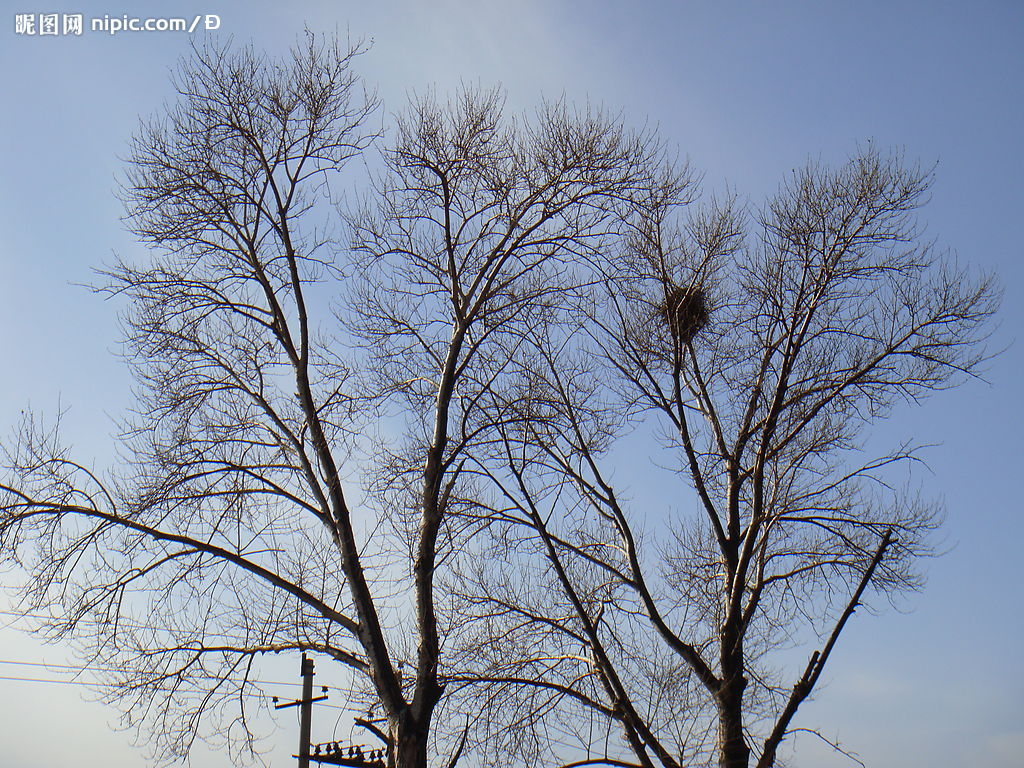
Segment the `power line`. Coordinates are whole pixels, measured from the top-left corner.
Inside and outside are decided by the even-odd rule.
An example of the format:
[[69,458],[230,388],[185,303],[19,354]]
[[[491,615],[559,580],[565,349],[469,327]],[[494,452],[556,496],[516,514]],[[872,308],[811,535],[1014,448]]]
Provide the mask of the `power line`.
[[[76,618],[63,617],[34,612],[30,612],[0,609],[0,616],[11,617],[11,621],[0,623],[0,630],[9,628],[18,630],[18,620],[26,620],[38,622],[43,625],[85,625],[101,628],[113,629],[118,627],[130,630],[140,630],[161,631],[172,634],[175,630],[193,632],[193,627],[162,627],[136,620],[128,614],[122,614],[109,618],[99,619],[94,616],[86,615]],[[272,623],[284,625],[291,623],[282,619]]]
[[[40,667],[58,670],[65,670],[73,672],[100,672],[98,673],[121,671],[110,668],[102,668],[79,665],[6,659],[0,658],[0,664],[5,664],[19,666]],[[258,685],[277,686],[292,686],[301,687],[302,683],[291,681],[279,681],[255,679],[249,678],[247,682]]]
[[52,679],[34,678],[14,676],[0,676],[0,680],[10,681],[40,683],[90,686],[117,687],[116,683],[87,683],[83,681],[68,679]]
[[[0,680],[16,682],[69,685],[76,685],[88,688],[102,687],[117,688],[121,686],[117,683],[69,679],[16,676],[5,676],[0,676]],[[0,659],[0,664],[35,667],[51,667],[55,669],[64,669],[77,672],[96,671],[94,668],[62,664],[48,664],[44,662],[32,662],[16,660]],[[286,681],[271,681],[250,679],[248,683],[260,686],[302,686],[302,683]],[[349,711],[347,707],[324,703],[320,704],[324,707],[344,711]],[[270,698],[268,694],[261,692],[263,696]]]

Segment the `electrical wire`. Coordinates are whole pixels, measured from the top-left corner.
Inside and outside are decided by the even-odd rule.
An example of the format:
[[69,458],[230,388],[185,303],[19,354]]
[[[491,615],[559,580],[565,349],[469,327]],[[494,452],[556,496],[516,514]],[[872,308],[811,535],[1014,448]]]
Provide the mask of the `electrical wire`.
[[107,687],[116,687],[115,683],[86,683],[82,681],[70,679],[52,679],[34,678],[14,676],[0,676],[0,680],[22,682],[43,683],[73,685],[83,685]]
[[[65,670],[76,673],[81,672],[111,672],[116,670],[79,665],[4,659],[0,658],[0,664],[4,664],[20,666],[39,667],[57,670]],[[259,685],[278,686],[289,686],[302,687],[302,682],[249,679],[248,682]]]
[[[88,688],[105,687],[115,688],[120,687],[118,683],[101,682],[72,679],[56,679],[50,678],[0,675],[0,680],[19,682],[70,685],[77,685]],[[81,665],[57,664],[0,658],[0,665],[22,666],[29,667],[41,667],[55,670],[64,670],[75,673],[105,671],[100,669]],[[256,679],[249,679],[249,683],[260,686],[287,686],[302,687],[302,682],[278,681],[272,681]],[[343,711],[348,711],[347,707],[329,704],[324,702],[317,702],[318,706]],[[263,692],[263,697],[270,698],[267,694]]]

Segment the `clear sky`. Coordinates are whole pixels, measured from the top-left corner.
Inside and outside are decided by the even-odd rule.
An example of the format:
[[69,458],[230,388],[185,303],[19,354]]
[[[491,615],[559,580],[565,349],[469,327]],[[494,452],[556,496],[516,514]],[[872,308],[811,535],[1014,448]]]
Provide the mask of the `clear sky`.
[[[68,407],[67,428],[78,454],[105,463],[112,453],[109,418],[130,403],[130,380],[114,354],[119,335],[114,307],[75,284],[90,281],[90,268],[139,250],[120,225],[114,178],[138,117],[155,113],[170,96],[167,73],[191,42],[209,33],[283,52],[305,26],[373,41],[358,68],[391,112],[400,110],[408,94],[435,85],[443,91],[464,82],[506,86],[511,107],[528,108],[545,95],[602,103],[637,124],[654,124],[704,176],[710,189],[729,187],[755,203],[810,157],[836,163],[868,139],[938,166],[932,201],[923,214],[929,234],[966,261],[1000,274],[1006,298],[994,344],[1008,350],[989,366],[987,379],[934,398],[923,410],[898,413],[885,432],[932,444],[930,485],[948,501],[947,554],[928,563],[929,584],[896,611],[856,615],[836,651],[816,700],[805,706],[797,724],[837,737],[873,768],[989,766],[1024,766],[1024,685],[1021,553],[1024,525],[1021,513],[1024,279],[1019,219],[1024,215],[1024,4],[1018,0],[847,2],[528,0],[415,0],[167,3],[79,0],[41,9],[39,3],[8,2],[0,28],[0,146],[3,180],[0,191],[0,430],[6,432],[26,403],[45,413]],[[127,734],[110,731],[114,712],[83,701],[80,686],[0,680],[0,765],[49,767],[100,764],[113,768],[146,765]],[[90,17],[218,15],[221,27],[213,32],[108,34],[88,31]],[[9,663],[66,660],[61,648],[43,648],[11,629],[0,629],[0,677],[56,678],[55,671]],[[82,36],[19,36],[14,15],[53,11],[85,16]],[[795,766],[850,765],[801,738]],[[293,715],[283,717],[272,764],[285,768],[297,734]],[[316,727],[325,741],[340,711],[323,709]],[[196,768],[226,765],[226,758],[197,751]],[[293,680],[296,671],[282,664],[272,679]]]

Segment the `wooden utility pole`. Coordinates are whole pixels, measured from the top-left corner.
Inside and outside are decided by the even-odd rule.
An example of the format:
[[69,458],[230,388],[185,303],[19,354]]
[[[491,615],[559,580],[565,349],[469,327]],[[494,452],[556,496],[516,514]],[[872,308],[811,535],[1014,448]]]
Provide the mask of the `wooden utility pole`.
[[311,727],[312,697],[312,687],[314,671],[314,662],[302,653],[301,674],[303,681],[302,695],[300,711],[300,735],[298,768],[309,768],[309,762]]
[[300,726],[298,758],[298,768],[309,768],[311,727],[312,704],[326,699],[327,695],[313,698],[312,693],[314,670],[314,662],[303,653],[301,659],[302,695],[300,700],[275,705],[275,709],[281,709],[294,706],[300,706]]
[[[299,751],[294,757],[298,759],[298,768],[309,768],[310,762],[347,766],[355,768],[385,768],[387,756],[386,749],[364,750],[362,745],[349,745],[345,754],[345,746],[335,742],[316,745],[315,753],[311,753],[311,719],[313,703],[328,699],[327,694],[313,698],[314,662],[303,653],[301,659],[302,694],[301,699],[281,704],[276,703],[278,698],[274,696],[275,710],[296,706],[300,707]],[[357,718],[356,723],[370,730],[386,741],[383,732],[377,729],[372,719]],[[321,690],[326,694],[327,686]]]

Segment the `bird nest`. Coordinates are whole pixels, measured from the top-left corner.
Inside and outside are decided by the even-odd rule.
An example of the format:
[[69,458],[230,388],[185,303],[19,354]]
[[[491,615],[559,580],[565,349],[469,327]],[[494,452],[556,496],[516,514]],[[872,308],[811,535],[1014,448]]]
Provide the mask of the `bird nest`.
[[703,288],[699,286],[672,287],[667,291],[664,304],[660,308],[660,315],[667,324],[674,337],[685,343],[690,343],[708,323],[709,311],[707,299]]

